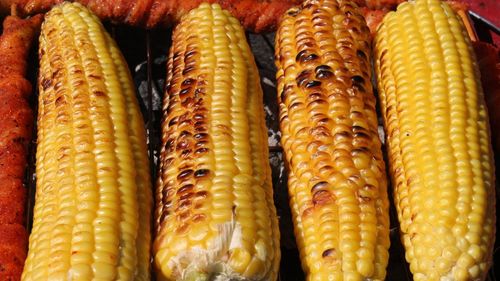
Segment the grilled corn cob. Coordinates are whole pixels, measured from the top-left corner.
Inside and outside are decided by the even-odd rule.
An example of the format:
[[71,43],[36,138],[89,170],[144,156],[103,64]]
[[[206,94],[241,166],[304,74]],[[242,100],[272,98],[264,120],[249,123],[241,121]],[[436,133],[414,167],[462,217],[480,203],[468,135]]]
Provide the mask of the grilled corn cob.
[[159,277],[163,280],[276,280],[280,257],[278,224],[273,199],[270,168],[268,160],[267,133],[264,122],[263,97],[257,69],[243,30],[238,21],[217,5],[202,4],[183,18],[173,33],[173,41],[168,62],[167,92],[165,96],[160,171],[156,193],[156,238],[153,248]]
[[376,38],[376,66],[381,104],[387,138],[392,179],[395,187],[395,200],[407,259],[415,280],[483,280],[491,264],[495,227],[494,171],[488,126],[488,118],[476,63],[467,33],[460,19],[446,3],[435,0],[419,0],[400,5],[396,12],[388,13],[379,29]]
[[150,219],[152,194],[143,122],[135,96],[134,87],[127,65],[116,45],[96,17],[80,4],[65,3],[54,8],[46,15],[40,38],[39,110],[38,117],[38,139],[36,159],[37,190],[34,211],[34,223],[29,242],[29,252],[22,280],[150,280],[149,268],[150,258]]
[[385,171],[377,129],[376,100],[372,92],[370,60],[370,33],[363,18],[355,5],[348,0],[305,1],[302,6],[290,9],[283,18],[276,37],[276,59],[282,142],[289,170],[289,191],[297,241],[303,266],[309,280],[383,280],[388,259],[389,233],[387,186]]

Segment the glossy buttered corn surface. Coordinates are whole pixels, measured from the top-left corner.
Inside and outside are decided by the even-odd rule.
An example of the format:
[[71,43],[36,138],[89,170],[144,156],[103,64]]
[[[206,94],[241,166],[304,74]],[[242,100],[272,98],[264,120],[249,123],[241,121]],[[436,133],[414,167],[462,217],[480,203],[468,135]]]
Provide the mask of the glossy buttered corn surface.
[[324,0],[320,1],[307,1],[299,7],[290,9],[281,21],[276,37],[276,60],[282,141],[289,172],[288,186],[297,242],[300,252],[303,267],[307,275],[307,280],[384,280],[388,260],[389,232],[387,185],[380,141],[377,132],[376,100],[371,88],[370,33],[364,20],[353,3],[346,1]]
[[160,170],[156,195],[155,221],[156,225],[156,239],[153,247],[158,278],[162,280],[276,280],[280,256],[278,222],[274,205],[270,166],[268,160],[267,132],[264,121],[263,98],[258,72],[243,30],[238,21],[217,5],[203,4],[183,18],[173,33],[173,40],[168,62],[167,90],[165,95]]
[[144,127],[129,70],[120,52],[97,18],[81,5],[67,3],[55,7],[46,15],[40,38],[40,50],[38,133],[36,164],[37,185],[33,227],[29,242],[29,251],[22,279],[38,281],[49,280],[150,280],[150,222],[152,195]]
[[483,280],[492,260],[495,226],[494,171],[486,110],[477,65],[467,33],[460,19],[446,3],[435,0],[419,0],[400,5],[396,12],[388,13],[378,31],[376,39],[376,68],[378,79],[380,101],[386,131],[392,179],[395,189],[394,195],[407,259],[415,280]]

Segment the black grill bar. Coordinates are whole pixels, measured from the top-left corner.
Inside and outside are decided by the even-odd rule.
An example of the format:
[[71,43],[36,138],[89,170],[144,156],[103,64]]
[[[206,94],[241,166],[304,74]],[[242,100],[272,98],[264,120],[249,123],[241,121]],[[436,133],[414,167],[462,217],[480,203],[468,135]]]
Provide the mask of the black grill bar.
[[148,148],[152,180],[153,184],[155,183],[156,173],[156,164],[155,143],[153,135],[155,131],[154,125],[155,125],[154,119],[153,100],[153,79],[152,70],[153,58],[151,44],[151,32],[146,30],[146,35],[147,75],[147,122],[146,126],[148,134]]

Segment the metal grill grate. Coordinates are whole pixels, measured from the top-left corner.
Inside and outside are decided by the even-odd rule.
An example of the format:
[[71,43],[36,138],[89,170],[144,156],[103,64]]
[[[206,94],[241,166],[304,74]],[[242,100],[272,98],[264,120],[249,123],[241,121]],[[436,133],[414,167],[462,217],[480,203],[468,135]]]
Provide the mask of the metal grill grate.
[[[139,103],[142,110],[148,135],[148,149],[153,183],[155,182],[161,137],[161,102],[166,74],[166,58],[170,44],[171,30],[154,30],[148,31],[112,25],[106,25],[108,29],[117,42],[129,64],[137,88]],[[246,34],[252,48],[261,77],[261,82],[264,92],[264,100],[266,112],[266,122],[269,130],[270,159],[273,175],[273,184],[275,195],[275,202],[280,220],[282,258],[278,281],[301,281],[305,280],[301,267],[297,248],[295,243],[291,218],[291,213],[288,205],[287,182],[286,172],[282,159],[282,149],[279,144],[279,129],[278,108],[275,96],[275,67],[273,62],[274,50],[274,34],[257,35],[253,34]],[[391,204],[390,214],[391,222],[390,236],[391,240],[390,256],[387,280],[392,281],[413,280],[404,256],[404,250],[399,238],[399,231],[395,207]],[[27,229],[31,231],[35,193],[35,183],[36,123],[33,134],[34,138],[30,146],[30,154],[26,177],[26,183],[28,190],[27,213]],[[36,113],[37,107],[38,91],[36,85],[37,71],[38,65],[35,51],[30,59],[34,62],[30,75],[34,89],[33,101],[32,105]],[[498,31],[498,28],[489,26],[487,22],[478,15],[473,15],[474,25],[478,31],[489,30]],[[491,42],[491,35],[487,32],[478,32],[480,39]],[[500,280],[492,268],[488,275],[488,281]],[[499,245],[494,250],[496,260],[498,260]]]

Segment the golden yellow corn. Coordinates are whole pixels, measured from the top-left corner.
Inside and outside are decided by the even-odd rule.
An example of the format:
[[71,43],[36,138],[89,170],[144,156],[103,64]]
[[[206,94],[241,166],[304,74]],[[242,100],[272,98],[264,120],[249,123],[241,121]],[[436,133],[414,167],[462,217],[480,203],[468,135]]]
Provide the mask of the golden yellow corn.
[[371,88],[370,33],[363,18],[351,1],[321,0],[317,1],[306,1],[299,7],[290,9],[283,18],[276,36],[276,59],[282,142],[289,170],[289,191],[297,241],[303,266],[309,280],[384,280],[388,260],[389,230],[387,184],[380,142],[377,131],[376,100]]
[[264,121],[263,98],[258,72],[243,30],[238,21],[217,5],[203,4],[184,17],[174,31],[168,64],[167,90],[164,105],[164,115],[159,179],[156,194],[156,238],[153,248],[159,280],[276,280],[280,258],[278,221],[273,201],[270,166],[268,160],[267,132]]
[[492,260],[495,226],[494,171],[488,126],[488,118],[476,63],[467,33],[460,19],[446,3],[435,0],[418,0],[400,5],[396,11],[388,14],[379,28],[376,38],[376,66],[381,104],[387,138],[392,179],[395,187],[395,199],[406,256],[415,281],[447,280],[483,280]]
[[40,59],[39,91],[38,136],[36,160],[37,191],[34,212],[34,223],[29,242],[29,253],[22,277],[23,280],[150,280],[150,222],[152,194],[143,122],[136,99],[134,87],[127,65],[116,45],[97,18],[81,5],[66,3],[53,8],[46,16],[41,32],[39,53]]

